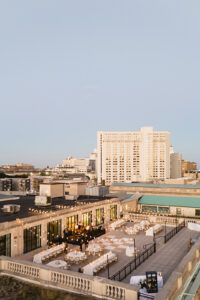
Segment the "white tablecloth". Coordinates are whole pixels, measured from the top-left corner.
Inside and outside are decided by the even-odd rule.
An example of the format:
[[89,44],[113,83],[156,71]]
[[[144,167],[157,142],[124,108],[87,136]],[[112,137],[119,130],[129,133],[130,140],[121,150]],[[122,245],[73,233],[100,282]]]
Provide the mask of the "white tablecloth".
[[135,247],[134,246],[132,247],[126,247],[126,256],[130,257],[134,256],[135,252]]
[[189,222],[188,223],[188,229],[196,231],[200,231],[200,224]]
[[64,251],[65,247],[65,244],[61,244],[59,245],[58,245],[54,247],[52,247],[39,253],[35,255],[34,254],[33,262],[38,263],[42,263],[42,259],[47,256],[50,255],[50,256],[55,254],[60,251]]
[[57,268],[62,268],[66,266],[67,264],[65,261],[61,260],[55,260],[51,262],[46,265],[49,266]]
[[84,252],[78,251],[71,251],[73,252],[69,252],[66,256],[65,255],[66,259],[73,261],[80,261],[86,259],[86,256]]
[[110,227],[113,231],[114,230],[119,227],[120,227],[126,223],[126,221],[122,219],[120,219],[116,221],[111,224],[110,223]]
[[[93,253],[97,253],[102,251],[102,249],[99,244],[89,244],[86,250],[87,251]],[[106,244],[105,241],[104,244]]]
[[90,263],[84,267],[83,268],[83,273],[89,275],[93,275],[93,274],[97,269],[97,268],[102,266],[104,264],[108,262],[106,261],[111,261],[113,259],[117,257],[116,254],[115,254],[111,252],[111,251],[106,254],[105,254],[94,261]]
[[158,224],[150,228],[146,231],[146,236],[153,236],[154,232],[156,234],[157,233],[161,231],[162,231],[163,227],[162,225]]

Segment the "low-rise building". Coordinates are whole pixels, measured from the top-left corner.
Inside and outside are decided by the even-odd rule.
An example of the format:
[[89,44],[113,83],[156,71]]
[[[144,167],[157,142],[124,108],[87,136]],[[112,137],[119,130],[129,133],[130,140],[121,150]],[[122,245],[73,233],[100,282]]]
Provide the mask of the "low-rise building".
[[94,196],[103,197],[108,194],[109,194],[109,186],[88,186],[86,189],[86,195],[90,196]]
[[138,201],[138,210],[140,210],[143,212],[147,212],[147,211],[155,213],[167,214],[172,215],[178,215],[188,217],[199,217],[200,215],[200,197],[194,197],[172,196],[168,196],[148,195],[143,195]]
[[63,183],[58,183],[52,182],[54,183],[44,183],[40,184],[40,196],[46,196],[52,198],[64,197],[65,195],[65,188]]
[[[62,198],[56,198],[52,199],[52,205],[43,208],[39,208],[35,205],[33,196],[22,197],[18,200],[11,200],[0,202],[0,255],[12,256],[13,257],[26,253],[41,247],[44,247],[52,241],[53,237],[62,236],[64,229],[72,230],[77,223],[84,226],[98,226],[100,225],[105,226],[120,216],[120,198],[114,198],[108,199],[101,201],[97,201],[94,206],[94,201],[90,203],[75,204]],[[10,204],[20,205],[20,210],[15,214],[5,214],[2,209],[3,205],[8,205]]]
[[111,186],[110,187],[110,192],[119,192],[124,191],[129,194],[139,193],[149,195],[164,195],[179,196],[177,195],[184,196],[195,196],[200,197],[200,185],[186,184],[164,184],[132,183],[116,183]]
[[197,164],[198,163],[185,160],[182,160],[182,175],[183,177],[185,173],[189,173],[191,171],[196,171],[197,169]]

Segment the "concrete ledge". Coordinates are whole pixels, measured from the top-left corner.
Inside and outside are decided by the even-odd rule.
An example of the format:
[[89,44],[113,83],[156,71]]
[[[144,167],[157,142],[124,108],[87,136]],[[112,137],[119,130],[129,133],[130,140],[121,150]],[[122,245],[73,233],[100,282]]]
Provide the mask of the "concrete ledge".
[[191,250],[187,253],[183,259],[171,275],[164,286],[164,288],[155,296],[154,300],[175,300],[182,291],[186,282],[191,275],[197,262],[199,261],[199,255],[196,254],[198,253],[199,254],[200,248],[200,237],[192,247]]

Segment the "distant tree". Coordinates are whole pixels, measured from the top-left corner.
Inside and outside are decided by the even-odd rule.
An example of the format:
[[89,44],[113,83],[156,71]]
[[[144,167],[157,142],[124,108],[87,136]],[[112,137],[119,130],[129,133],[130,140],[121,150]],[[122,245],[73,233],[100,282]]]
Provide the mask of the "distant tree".
[[6,178],[7,176],[5,173],[1,172],[0,173],[0,178]]
[[40,175],[41,176],[46,176],[46,173],[45,172],[41,172]]

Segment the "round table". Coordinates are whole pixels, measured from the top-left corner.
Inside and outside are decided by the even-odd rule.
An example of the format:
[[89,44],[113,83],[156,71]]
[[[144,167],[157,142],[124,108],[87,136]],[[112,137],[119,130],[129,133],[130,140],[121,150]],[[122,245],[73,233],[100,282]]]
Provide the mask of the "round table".
[[61,260],[55,260],[50,262],[46,265],[49,266],[57,268],[62,268],[66,267],[67,263],[65,261]]

